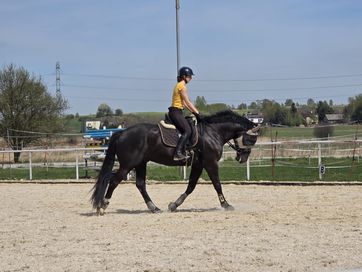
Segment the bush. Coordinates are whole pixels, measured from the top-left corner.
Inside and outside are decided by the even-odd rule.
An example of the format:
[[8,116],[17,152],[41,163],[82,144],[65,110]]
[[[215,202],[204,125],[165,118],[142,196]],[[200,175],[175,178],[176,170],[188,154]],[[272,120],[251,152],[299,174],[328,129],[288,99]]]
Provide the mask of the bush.
[[332,137],[334,133],[334,127],[330,125],[322,124],[321,125],[315,126],[313,131],[313,135],[317,138],[325,138]]

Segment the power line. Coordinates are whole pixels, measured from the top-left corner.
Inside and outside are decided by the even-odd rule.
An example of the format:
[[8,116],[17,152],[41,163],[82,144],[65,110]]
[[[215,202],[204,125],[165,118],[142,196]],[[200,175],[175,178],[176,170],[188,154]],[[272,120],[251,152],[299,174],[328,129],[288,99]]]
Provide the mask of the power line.
[[[231,92],[258,92],[281,91],[304,90],[326,89],[337,88],[358,87],[362,86],[362,83],[358,83],[354,84],[334,85],[319,86],[309,87],[298,87],[280,88],[276,88],[254,89],[245,89],[223,90],[219,89],[209,90],[211,89],[203,90],[193,88],[193,92],[215,92],[220,93]],[[125,91],[141,91],[151,92],[149,91],[156,92],[165,91],[169,92],[168,88],[163,90],[157,89],[150,89],[128,88],[115,87],[105,86],[96,86],[88,85],[66,84],[62,84],[62,86],[68,87],[72,87],[86,89],[112,90]]]
[[139,80],[162,81],[174,81],[177,79],[163,78],[156,78],[144,77],[126,76],[113,75],[95,74],[79,74],[67,73],[63,73],[64,76],[81,77],[101,78],[116,79],[135,80]]
[[[349,74],[333,75],[317,76],[295,77],[291,77],[269,78],[259,78],[241,79],[243,78],[237,79],[208,79],[198,78],[197,81],[220,82],[256,82],[261,81],[259,82],[266,81],[286,81],[305,80],[326,79],[347,78],[358,77],[362,77],[361,72],[356,74]],[[93,74],[71,73],[61,73],[65,76],[78,77],[87,77],[98,78],[121,79],[127,80],[162,81],[175,81],[175,78],[164,78],[148,77],[126,76],[115,75],[97,74]]]
[[[68,96],[68,97],[73,99],[92,100],[98,100],[102,101],[107,100],[117,101],[138,102],[168,102],[171,100],[167,99],[151,99],[129,98],[111,97],[107,97],[85,96]],[[302,97],[287,97],[293,100],[305,100],[310,98],[315,99],[327,99],[340,97],[344,97],[347,95],[337,95],[333,96],[328,96],[328,98],[325,96]],[[240,101],[245,102],[254,102],[259,100],[263,100],[266,98],[262,99],[251,99],[245,100],[240,98]],[[218,100],[207,100],[208,103],[222,103],[220,99]],[[281,98],[274,98],[270,100],[279,101],[285,101],[285,97]],[[227,102],[238,102],[234,99],[230,100],[225,100],[223,99],[222,101]]]
[[[27,131],[23,130],[11,129],[9,128],[8,130],[10,131],[22,133],[27,134],[46,135],[50,135],[67,136],[74,136],[81,135],[83,134],[77,133],[61,133],[47,132],[43,132]],[[23,136],[19,136],[13,135],[10,137],[21,137]],[[28,137],[30,136],[25,136]],[[24,135],[23,137],[25,137]],[[35,137],[34,135],[33,137]]]
[[147,99],[133,98],[129,98],[103,97],[97,97],[91,96],[93,97],[87,96],[68,96],[66,97],[74,99],[91,100],[96,100],[103,101],[108,100],[106,101],[112,100],[112,101],[116,100],[121,101],[127,101],[144,102],[164,102],[171,101],[168,99]]

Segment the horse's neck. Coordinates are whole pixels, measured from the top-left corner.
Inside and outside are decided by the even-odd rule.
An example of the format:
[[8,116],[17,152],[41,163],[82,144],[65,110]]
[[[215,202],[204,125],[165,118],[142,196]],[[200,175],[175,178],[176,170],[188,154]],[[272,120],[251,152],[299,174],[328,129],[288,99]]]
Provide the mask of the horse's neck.
[[235,128],[233,125],[226,123],[215,123],[217,124],[212,124],[208,125],[213,129],[211,130],[215,131],[218,137],[221,144],[225,144],[228,141],[232,139],[235,133]]

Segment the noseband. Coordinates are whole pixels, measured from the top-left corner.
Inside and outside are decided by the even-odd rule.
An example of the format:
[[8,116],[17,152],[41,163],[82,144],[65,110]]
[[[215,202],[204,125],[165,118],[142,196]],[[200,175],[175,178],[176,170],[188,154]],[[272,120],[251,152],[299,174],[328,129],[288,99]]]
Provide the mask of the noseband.
[[228,140],[227,144],[238,153],[240,153],[244,150],[247,149],[251,149],[250,147],[246,147],[244,146],[241,148],[235,138],[234,140],[233,138],[234,144],[229,141]]

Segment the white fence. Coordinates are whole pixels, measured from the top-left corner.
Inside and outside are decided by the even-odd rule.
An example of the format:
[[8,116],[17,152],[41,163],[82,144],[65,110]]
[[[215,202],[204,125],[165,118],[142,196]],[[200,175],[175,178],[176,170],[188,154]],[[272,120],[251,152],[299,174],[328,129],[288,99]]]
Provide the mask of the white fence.
[[[318,158],[318,165],[312,166],[319,170],[319,178],[322,179],[323,171],[323,157],[334,157],[339,158],[350,157],[359,160],[362,155],[362,148],[361,146],[362,140],[335,140],[313,141],[302,140],[300,141],[287,141],[265,142],[259,142],[253,147],[251,155],[247,163],[246,179],[250,181],[251,168],[258,166],[251,166],[251,162],[279,158]],[[91,163],[95,157],[99,157],[106,148],[70,148],[36,149],[25,149],[20,151],[12,150],[0,150],[0,169],[22,167],[28,169],[29,173],[29,179],[33,180],[33,167],[70,167],[74,168],[76,180],[80,179],[79,172],[80,167],[88,169]],[[225,146],[222,161],[235,156],[235,151]],[[11,163],[13,153],[21,151],[21,163],[17,164]],[[184,168],[180,175],[186,180],[186,172]],[[97,164],[93,163],[93,166],[100,167],[101,161]],[[259,167],[263,167],[260,163]]]

